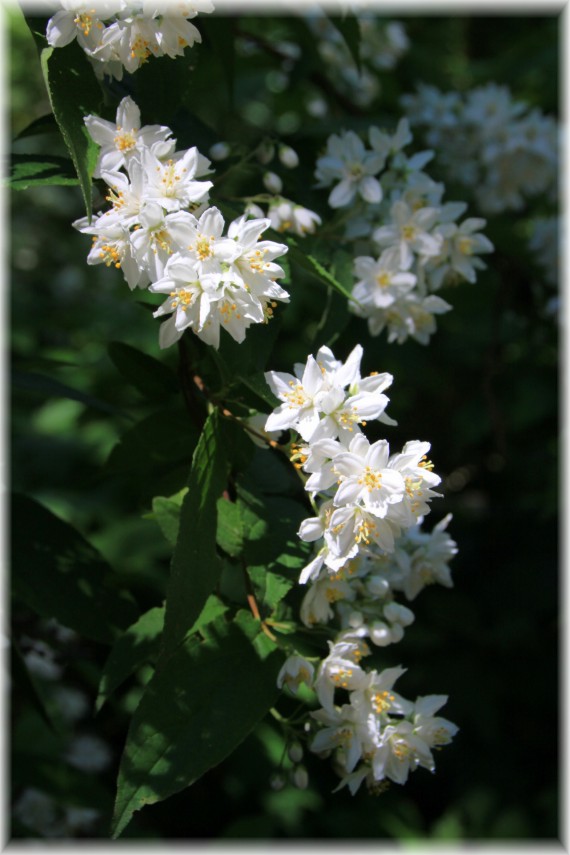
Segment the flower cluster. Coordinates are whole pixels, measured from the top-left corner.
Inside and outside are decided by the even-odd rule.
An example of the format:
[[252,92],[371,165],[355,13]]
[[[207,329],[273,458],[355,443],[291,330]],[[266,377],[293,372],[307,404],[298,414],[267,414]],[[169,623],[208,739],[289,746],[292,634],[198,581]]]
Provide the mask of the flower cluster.
[[555,120],[536,109],[530,110],[526,102],[514,100],[508,88],[491,83],[463,93],[443,93],[434,86],[420,85],[416,93],[403,96],[401,101],[410,121],[422,131],[428,144],[438,150],[438,159],[446,169],[451,179],[473,189],[476,201],[483,213],[491,214],[522,209],[527,198],[543,193],[555,198],[558,169],[558,128]]
[[200,31],[189,21],[200,13],[210,13],[215,9],[211,0],[185,0],[181,2],[169,3],[141,0],[130,2],[123,0],[99,0],[96,4],[83,0],[60,0],[59,4],[62,8],[48,21],[46,34],[48,42],[52,47],[63,47],[76,39],[89,58],[98,77],[106,75],[122,80],[124,70],[132,74],[152,56],[180,57],[186,48],[201,40]]
[[362,68],[359,72],[341,34],[324,14],[318,15],[313,9],[307,16],[307,22],[318,39],[318,50],[325,67],[341,91],[351,98],[358,105],[365,108],[380,94],[381,86],[377,71],[393,69],[402,56],[409,49],[409,41],[403,25],[398,22],[381,23],[372,14],[360,13],[357,18],[360,35],[359,49]]
[[94,175],[102,178],[109,188],[107,198],[112,206],[89,222],[85,216],[73,224],[79,231],[93,236],[93,245],[88,257],[88,264],[104,264],[121,269],[129,287],[147,288],[168,297],[154,316],[172,315],[160,328],[160,346],[165,347],[175,342],[189,327],[199,338],[218,348],[221,326],[237,341],[242,341],[249,325],[269,320],[278,301],[288,301],[288,293],[275,282],[285,271],[273,260],[287,251],[287,246],[260,238],[270,224],[269,218],[248,220],[245,214],[229,224],[226,235],[224,218],[216,207],[207,207],[212,181],[202,180],[210,171],[210,161],[194,147],[177,152],[169,128],[161,126],[141,126],[139,109],[129,96],[120,102],[115,124],[93,116],[86,117],[87,130],[101,148]]
[[402,119],[393,135],[372,126],[368,131],[369,149],[354,131],[346,131],[329,137],[325,154],[316,161],[316,176],[320,187],[332,187],[328,201],[332,208],[352,207],[347,219],[346,238],[359,241],[366,254],[358,255],[354,261],[355,286],[350,307],[354,313],[367,319],[370,335],[378,335],[386,327],[389,341],[403,342],[410,336],[425,345],[436,328],[435,316],[451,309],[451,305],[434,293],[443,286],[465,280],[475,283],[477,271],[486,267],[479,255],[493,250],[493,244],[479,231],[486,225],[486,220],[471,217],[459,222],[467,207],[464,202],[443,202],[444,184],[435,182],[423,169],[434,155],[429,149],[409,156],[403,150],[412,140],[407,119]]
[[[424,586],[436,581],[451,586],[448,563],[456,552],[456,545],[445,530],[450,518],[446,516],[429,535],[420,526],[440,481],[427,457],[429,442],[408,441],[401,452],[390,455],[386,440],[370,443],[361,429],[369,419],[395,424],[384,412],[389,400],[383,392],[393,382],[390,374],[375,374],[361,378],[362,347],[357,346],[343,364],[324,346],[292,375],[268,371],[267,381],[282,403],[267,419],[266,430],[296,429],[302,441],[292,445],[292,458],[297,468],[308,475],[305,485],[318,515],[303,521],[298,534],[303,541],[325,541],[301,574],[300,583],[309,585],[301,607],[301,620],[309,627],[335,619],[339,629],[327,656],[316,665],[295,653],[284,664],[277,683],[296,692],[302,682],[313,688],[321,708],[312,713],[314,735],[309,748],[317,754],[334,752],[341,780],[354,794],[364,779],[373,791],[386,778],[401,784],[417,765],[434,770],[431,748],[449,742],[457,730],[455,725],[434,715],[447,699],[441,696],[429,696],[412,703],[393,693],[393,685],[404,669],[365,670],[360,663],[370,652],[369,642],[380,648],[399,641],[415,617],[410,609],[395,600],[394,592],[401,592],[412,601]],[[338,696],[337,689],[348,693],[348,703]]]

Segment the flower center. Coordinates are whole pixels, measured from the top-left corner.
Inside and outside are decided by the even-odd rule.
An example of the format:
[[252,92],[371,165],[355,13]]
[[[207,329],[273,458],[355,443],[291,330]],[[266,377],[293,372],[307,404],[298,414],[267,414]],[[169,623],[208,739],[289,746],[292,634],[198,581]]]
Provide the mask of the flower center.
[[391,707],[392,703],[395,699],[394,695],[389,693],[389,691],[385,690],[386,691],[374,693],[371,697],[371,703],[376,713],[379,714],[386,712]]
[[206,236],[202,236],[197,240],[195,250],[200,260],[204,260],[212,256],[213,252],[211,244],[214,240],[213,236],[208,237]]
[[466,255],[471,255],[473,251],[473,242],[471,238],[463,237],[458,240],[458,248],[460,253]]
[[390,275],[385,272],[381,272],[376,278],[377,285],[384,288],[390,285],[391,279]]
[[358,483],[366,486],[370,492],[375,489],[380,489],[382,485],[382,478],[381,473],[367,466],[364,470],[363,475],[358,479]]
[[115,145],[119,151],[124,152],[130,151],[136,147],[136,137],[137,129],[133,129],[130,131],[123,131],[121,127],[117,125],[117,134],[114,139]]
[[301,383],[296,383],[293,381],[289,381],[289,385],[292,387],[291,391],[286,393],[285,396],[291,408],[298,407],[302,407],[309,401]]

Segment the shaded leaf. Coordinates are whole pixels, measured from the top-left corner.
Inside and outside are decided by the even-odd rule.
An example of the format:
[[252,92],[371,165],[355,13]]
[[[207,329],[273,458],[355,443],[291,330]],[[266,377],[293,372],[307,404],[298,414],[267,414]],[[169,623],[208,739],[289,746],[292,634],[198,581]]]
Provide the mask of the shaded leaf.
[[136,606],[129,596],[113,587],[113,572],[96,550],[73,528],[31,498],[15,494],[11,506],[12,550],[12,585],[15,595],[33,611],[45,618],[53,618],[87,638],[104,643],[112,643],[121,631],[135,620],[137,612]]
[[152,504],[153,513],[152,516],[157,522],[162,532],[169,543],[174,546],[178,535],[180,511],[183,499],[189,488],[184,488],[176,494],[168,498],[159,496],[154,498]]
[[63,48],[45,47],[41,52],[41,65],[54,115],[76,170],[84,199],[87,215],[91,215],[92,192],[91,177],[98,157],[98,147],[89,135],[84,123],[84,117],[89,114],[98,113],[101,100],[101,90],[84,51],[74,42]]
[[169,658],[148,684],[131,723],[119,772],[116,804],[111,835],[118,838],[135,812],[148,804],[160,801],[190,785],[226,757],[237,747],[273,704],[278,694],[275,680],[284,657],[274,647],[257,649],[249,638],[251,624],[260,625],[241,616],[230,624],[221,618],[209,625],[208,637],[201,642],[196,636],[189,637]]
[[44,398],[60,397],[78,401],[89,407],[109,414],[118,415],[129,418],[126,413],[115,406],[91,395],[86,394],[52,377],[34,372],[23,372],[15,370],[12,374],[12,389],[28,391],[39,395]]
[[72,162],[64,158],[50,155],[12,155],[10,165],[10,174],[6,182],[14,189],[19,190],[27,189],[31,186],[52,185],[78,185],[78,180]]
[[179,533],[173,556],[167,594],[164,643],[166,653],[172,651],[180,642],[199,615],[208,596],[212,592],[220,577],[222,565],[216,550],[217,501],[226,488],[231,462],[235,462],[242,453],[248,454],[251,443],[243,434],[242,428],[234,422],[222,419],[218,411],[214,411],[207,420],[194,453],[187,492],[181,508]]
[[108,346],[108,354],[114,365],[121,374],[142,396],[154,401],[161,401],[179,392],[178,382],[176,376],[171,369],[158,360],[129,345],[119,342],[111,342]]
[[[143,614],[114,644],[102,672],[96,704],[96,710],[99,711],[110,695],[132,674],[145,664],[154,663],[158,657],[164,623],[164,607],[156,607]],[[228,609],[216,596],[210,596],[207,601],[199,617],[188,633],[195,633],[204,625],[214,620]]]

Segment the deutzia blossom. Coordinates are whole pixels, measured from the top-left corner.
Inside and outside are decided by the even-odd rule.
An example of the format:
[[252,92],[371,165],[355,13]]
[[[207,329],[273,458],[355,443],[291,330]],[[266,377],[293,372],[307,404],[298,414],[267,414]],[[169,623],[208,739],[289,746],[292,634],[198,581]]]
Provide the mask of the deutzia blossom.
[[122,80],[124,68],[132,74],[152,56],[180,57],[186,48],[202,40],[199,31],[189,19],[201,12],[213,12],[213,4],[204,0],[194,2],[166,3],[155,0],[131,3],[126,0],[104,0],[98,2],[96,11],[82,0],[61,0],[63,10],[56,13],[48,22],[46,35],[50,45],[61,48],[76,38],[92,63],[96,73],[101,78],[105,73]]
[[101,177],[103,172],[115,172],[127,164],[129,158],[147,148],[161,160],[171,155],[175,146],[175,139],[170,139],[172,131],[167,127],[156,125],[141,127],[140,109],[128,95],[119,104],[116,115],[116,124],[92,115],[85,117],[85,123],[92,139],[101,146],[97,163],[93,177]]
[[280,670],[277,679],[277,684],[279,688],[287,687],[293,694],[297,694],[300,684],[304,683],[309,686],[312,686],[314,675],[314,666],[304,658],[298,655],[291,655],[286,661]]
[[383,155],[367,150],[358,136],[351,130],[340,135],[332,135],[328,140],[326,154],[317,160],[316,175],[319,187],[327,187],[336,181],[339,181],[329,195],[329,205],[334,208],[346,206],[352,202],[357,194],[369,203],[378,203],[382,197],[381,185],[374,176],[383,168],[385,159]]
[[[253,323],[266,322],[271,316],[272,310],[269,302],[288,300],[288,295],[272,278],[283,273],[282,269],[270,261],[260,263],[257,259],[273,258],[277,254],[286,251],[286,247],[270,241],[257,241],[269,221],[247,221],[243,217],[230,224],[227,237],[223,236],[224,220],[217,208],[208,208],[198,220],[189,214],[188,232],[190,241],[184,253],[175,253],[166,264],[163,277],[151,285],[149,290],[169,295],[166,301],[155,313],[155,317],[172,313],[172,317],[161,326],[160,345],[165,348],[175,342],[186,329],[191,329],[205,342],[218,348],[222,326],[238,342],[243,341],[247,328]],[[267,430],[277,429],[268,426]]]
[[336,361],[330,349],[322,347],[315,357],[309,355],[306,365],[295,365],[295,376],[285,373],[271,371],[264,375],[273,392],[284,403],[269,416],[267,430],[295,428],[305,440],[339,437],[343,440],[349,438],[352,433],[359,432],[359,425],[372,418],[393,423],[384,412],[389,400],[382,392],[392,381],[392,376],[387,374],[361,379],[359,371],[362,348],[357,346],[344,364]]
[[372,240],[382,247],[398,247],[400,254],[400,267],[406,270],[410,268],[414,259],[414,253],[420,256],[427,257],[439,254],[442,242],[442,237],[431,232],[437,222],[438,216],[437,209],[426,207],[414,212],[404,201],[398,200],[392,207],[391,211],[392,225],[383,226],[375,230],[372,235]]
[[282,197],[279,197],[269,205],[268,216],[271,222],[271,227],[277,231],[282,232],[291,232],[301,237],[307,234],[313,234],[316,230],[316,226],[321,224],[321,219],[319,215],[312,211],[304,207]]

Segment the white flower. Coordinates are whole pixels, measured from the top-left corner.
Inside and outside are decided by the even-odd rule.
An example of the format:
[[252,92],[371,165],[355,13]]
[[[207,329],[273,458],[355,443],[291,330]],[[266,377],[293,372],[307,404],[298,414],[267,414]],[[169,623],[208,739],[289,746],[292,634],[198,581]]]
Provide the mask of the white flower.
[[416,276],[409,272],[402,271],[400,265],[400,252],[394,248],[385,250],[376,260],[368,256],[360,256],[354,259],[354,275],[360,279],[355,285],[352,294],[354,299],[363,307],[386,308],[414,288],[416,281]]
[[60,0],[61,9],[47,22],[46,37],[49,44],[54,47],[63,47],[72,42],[76,37],[82,48],[89,53],[95,50],[100,43],[104,26],[103,22],[117,12],[123,5],[121,0],[105,0],[97,3],[97,9],[92,8],[94,4],[86,0]]
[[168,139],[172,133],[168,127],[156,125],[141,127],[140,110],[133,100],[128,95],[120,102],[116,115],[116,123],[112,123],[93,115],[86,116],[84,120],[91,138],[102,147],[101,148],[93,177],[101,177],[103,172],[115,172],[127,164],[129,158],[147,147],[160,159],[170,156],[174,150],[176,140]]
[[314,677],[314,666],[304,658],[296,654],[288,657],[286,661],[280,670],[277,679],[277,686],[282,689],[285,685],[293,694],[297,694],[300,684],[304,683],[310,687],[312,685]]
[[363,688],[367,681],[366,673],[358,664],[362,655],[362,645],[356,642],[337,642],[333,643],[329,641],[329,654],[320,664],[314,685],[319,701],[324,709],[330,713],[334,713],[334,697],[335,689],[344,689],[350,691]]
[[417,698],[414,707],[412,720],[414,725],[414,732],[430,747],[437,747],[449,744],[460,728],[446,719],[433,716],[448,700],[447,696],[431,695]]
[[150,150],[144,150],[141,156],[146,178],[146,195],[149,200],[154,199],[169,211],[176,211],[207,200],[209,189],[214,185],[209,181],[199,181],[195,179],[204,173],[207,168],[205,160],[195,146],[186,151],[175,155],[164,162],[160,160]]
[[262,308],[265,319],[271,319],[277,301],[288,302],[289,294],[275,280],[285,276],[283,268],[275,263],[275,259],[288,251],[288,246],[269,240],[261,240],[261,236],[271,223],[268,219],[249,219],[244,215],[231,222],[228,228],[228,237],[239,247],[239,253],[231,260],[228,276],[241,283],[244,289],[249,292]]
[[433,463],[426,458],[430,448],[430,443],[413,440],[406,443],[401,453],[392,455],[388,463],[388,467],[402,476],[405,486],[405,494],[401,503],[393,512],[393,516],[398,523],[406,528],[416,523],[418,518],[429,512],[429,500],[440,495],[431,489],[441,483],[441,478],[432,471]]
[[407,779],[409,772],[421,765],[433,771],[434,767],[434,761],[428,746],[414,731],[414,727],[411,722],[404,720],[394,725],[389,725],[383,729],[381,745],[377,749],[372,760],[372,767],[375,779],[379,780],[386,777],[399,784],[404,784]]
[[319,215],[312,211],[287,199],[280,197],[276,202],[271,204],[268,211],[268,216],[271,223],[271,227],[277,231],[284,232],[289,231],[302,237],[306,235],[315,233],[316,226],[321,224],[321,219]]
[[368,439],[362,434],[357,434],[350,443],[348,452],[339,454],[335,460],[335,467],[340,477],[341,483],[334,498],[334,505],[339,506],[361,502],[364,508],[373,515],[382,518],[388,515],[389,505],[402,501],[405,493],[405,485],[403,477],[393,468],[388,468],[389,448],[387,441],[379,440],[371,445]]
[[284,430],[290,428],[295,428],[306,441],[310,439],[319,422],[319,399],[325,382],[320,368],[314,357],[310,355],[300,378],[281,372],[270,371],[265,374],[266,379],[274,394],[284,403],[275,409],[268,419],[266,425],[266,430]]
[[128,228],[119,221],[107,223],[105,219],[106,215],[102,215],[89,224],[86,216],[73,222],[73,227],[86,234],[93,235],[92,247],[87,257],[87,263],[91,265],[104,264],[108,267],[112,266],[122,270],[125,279],[130,288],[141,287],[146,287],[150,281],[149,276],[134,257]]
[[349,205],[358,193],[367,202],[372,204],[380,202],[382,198],[382,189],[380,183],[374,176],[380,172],[384,165],[384,155],[366,150],[360,138],[351,130],[339,136],[335,134],[328,138],[326,154],[317,160],[316,173],[319,187],[329,187],[334,181],[341,180],[331,192],[328,199],[330,207],[337,208]]
[[151,282],[155,282],[163,277],[166,263],[174,253],[183,251],[189,244],[195,219],[192,215],[184,211],[180,211],[165,215],[161,206],[154,202],[149,202],[140,213],[139,223],[130,235],[132,253],[139,267],[147,273]]
[[430,233],[430,229],[434,228],[438,219],[438,209],[427,207],[414,211],[402,199],[394,203],[390,212],[393,224],[388,226],[383,226],[375,230],[372,235],[372,239],[380,246],[393,247],[398,247],[400,251],[400,266],[403,271],[410,268],[414,260],[414,253],[420,256],[427,257],[439,254],[443,238],[439,235]]
[[[436,331],[435,315],[444,313],[451,310],[452,306],[436,295],[431,294],[423,298],[413,293],[409,293],[385,309],[374,310],[368,316],[368,328],[372,336],[379,335],[382,330],[387,327],[388,331],[388,341],[402,343],[410,336],[423,344],[427,344],[431,335]],[[353,311],[359,315],[359,309],[354,306]]]
[[222,274],[240,254],[240,245],[229,237],[223,235],[225,224],[222,214],[216,207],[211,207],[202,213],[199,219],[192,217],[189,227],[189,238],[186,248],[188,253],[200,275],[215,274]]
[[342,568],[347,561],[356,556],[360,549],[374,543],[384,552],[391,552],[394,547],[394,535],[399,532],[399,526],[393,524],[392,520],[379,518],[377,514],[363,506],[351,503],[345,506],[336,508],[330,516],[329,523],[323,533],[327,550],[324,557],[324,561],[329,568],[335,572]]

